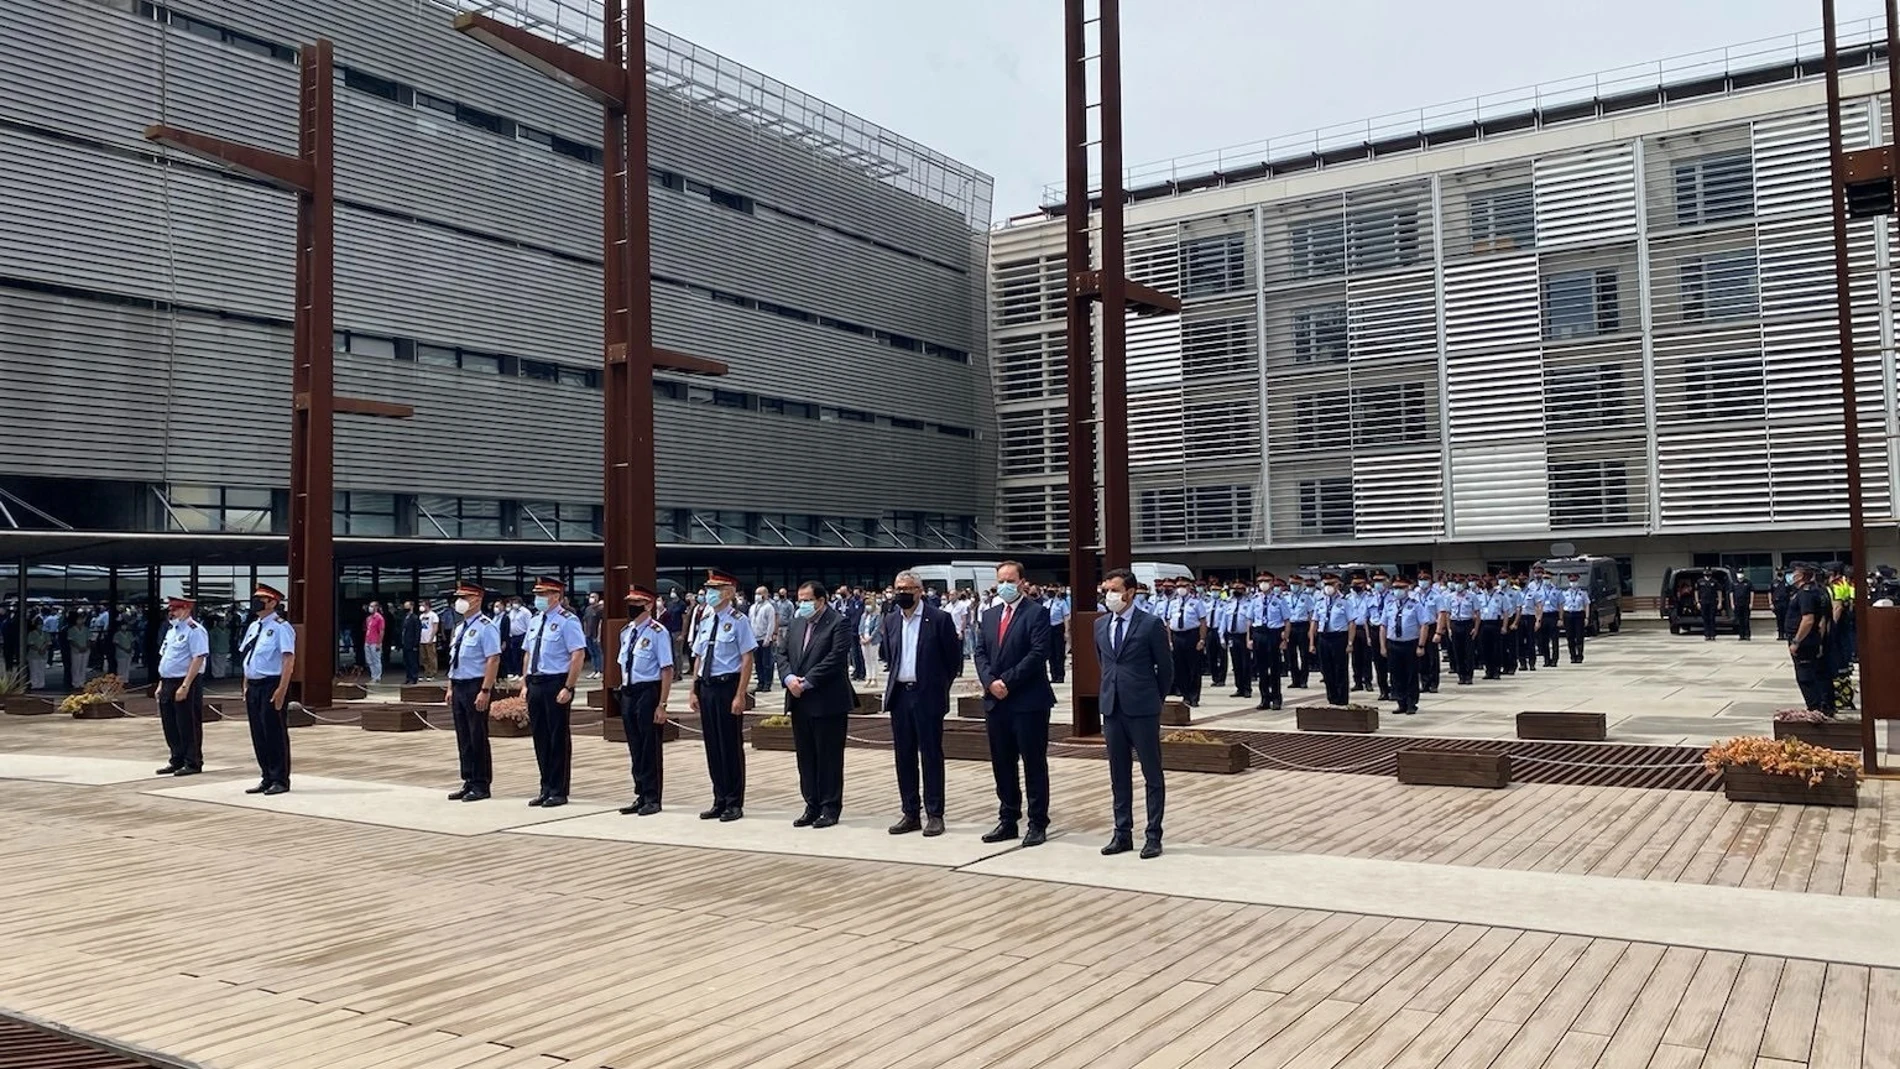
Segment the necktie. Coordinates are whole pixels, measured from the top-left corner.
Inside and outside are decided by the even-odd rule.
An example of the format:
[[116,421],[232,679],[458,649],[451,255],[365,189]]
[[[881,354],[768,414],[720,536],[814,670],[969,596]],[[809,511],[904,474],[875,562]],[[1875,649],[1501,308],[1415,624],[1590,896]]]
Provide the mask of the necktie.
[[458,624],[452,636],[451,645],[450,667],[451,677],[459,666],[459,657],[461,649],[461,639],[467,624]]
[[621,673],[621,682],[623,686],[633,683],[633,659],[634,647],[639,631],[636,627],[628,636],[622,656]]
[[530,674],[541,674],[541,661],[540,654],[548,620],[548,613],[544,612],[539,626],[536,631],[535,639],[530,658]]
[[1013,605],[1006,604],[999,623],[998,641],[1001,642],[1008,631],[1013,614]]
[[1180,630],[1185,629],[1185,617],[1186,601],[1184,599],[1177,603],[1176,614],[1175,629]]
[[1111,648],[1118,650],[1122,642],[1125,617],[1118,614],[1115,619],[1113,633],[1111,641]]

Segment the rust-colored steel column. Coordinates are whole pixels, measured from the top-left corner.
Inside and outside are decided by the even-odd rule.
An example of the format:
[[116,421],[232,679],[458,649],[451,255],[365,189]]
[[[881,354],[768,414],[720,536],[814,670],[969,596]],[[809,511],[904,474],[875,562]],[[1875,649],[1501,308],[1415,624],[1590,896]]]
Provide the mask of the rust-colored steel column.
[[1100,735],[1099,668],[1095,663],[1093,637],[1094,605],[1099,579],[1097,567],[1097,505],[1093,327],[1094,297],[1083,283],[1091,270],[1087,100],[1087,63],[1084,0],[1065,0],[1066,321],[1068,509],[1068,551],[1072,612],[1071,634],[1075,668],[1071,674],[1073,733],[1077,737]]
[[1102,313],[1101,432],[1103,502],[1101,523],[1103,559],[1107,568],[1128,567],[1132,562],[1127,426],[1126,322],[1127,302],[1124,223],[1121,58],[1119,0],[1100,0],[1100,111],[1102,182],[1101,203],[1102,255],[1101,295]]
[[306,400],[294,408],[293,462],[301,451],[302,466],[293,468],[290,498],[294,545],[302,551],[290,574],[290,618],[307,640],[298,650],[301,701],[320,709],[332,705],[336,647],[333,524],[335,378],[334,371],[334,101],[333,44],[326,39],[302,50],[300,156],[310,168],[311,186],[299,199],[298,295],[293,356],[299,394]]
[[[1841,86],[1835,0],[1822,0],[1832,211],[1832,227],[1844,441],[1844,450],[1851,562],[1849,566],[1854,588],[1854,613],[1857,621],[1868,621],[1870,604],[1865,576],[1870,569],[1867,552],[1860,450],[1848,225],[1848,206],[1843,164],[1844,148]],[[1872,705],[1862,709],[1863,763],[1869,772],[1877,771],[1880,751]],[[1861,694],[1868,701],[1863,673]],[[1893,32],[1890,15],[1889,36]]]

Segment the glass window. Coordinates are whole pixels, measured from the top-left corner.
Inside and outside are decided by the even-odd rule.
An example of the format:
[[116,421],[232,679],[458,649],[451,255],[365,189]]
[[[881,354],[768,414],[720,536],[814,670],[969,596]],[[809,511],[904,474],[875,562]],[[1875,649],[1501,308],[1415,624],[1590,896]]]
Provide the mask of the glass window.
[[334,495],[333,518],[333,533],[366,537],[394,537],[397,533],[397,502],[393,494],[358,491],[339,491]]
[[1294,352],[1297,363],[1334,363],[1346,360],[1348,356],[1348,322],[1346,305],[1341,302],[1298,310],[1294,315]]
[[1328,535],[1351,534],[1353,530],[1353,491],[1352,480],[1348,475],[1325,478],[1302,480],[1299,485],[1299,517],[1300,533],[1304,535]]
[[1524,185],[1472,193],[1468,199],[1470,239],[1473,251],[1502,251],[1535,246],[1535,214],[1532,186]]
[[495,374],[501,373],[502,365],[502,358],[496,355],[465,350],[461,350],[459,355],[462,369]]
[[1352,425],[1355,446],[1375,446],[1422,442],[1432,437],[1430,420],[1426,404],[1426,389],[1422,383],[1397,383],[1357,388],[1352,393]]
[[166,489],[166,500],[170,507],[166,517],[166,529],[203,533],[219,532],[238,533],[267,533],[271,530],[274,516],[272,491],[266,489],[193,486],[171,486]]
[[1237,291],[1246,289],[1245,240],[1244,234],[1234,233],[1187,240],[1181,244],[1181,297],[1197,297]]
[[1752,158],[1747,150],[1704,157],[1678,165],[1673,169],[1677,223],[1684,226],[1750,217],[1753,211]]
[[1354,214],[1349,220],[1348,247],[1350,270],[1360,272],[1404,266],[1415,262],[1421,257],[1417,208],[1409,206]]
[[1757,281],[1755,253],[1750,249],[1691,258],[1682,263],[1680,276],[1682,317],[1687,321],[1753,316],[1757,309]]
[[396,339],[350,332],[349,337],[349,351],[355,354],[392,359],[397,355]]
[[1545,337],[1551,339],[1585,337],[1616,332],[1621,322],[1617,286],[1617,274],[1614,267],[1554,274],[1544,282]]
[[1550,513],[1553,527],[1588,527],[1624,524],[1631,521],[1628,477],[1625,460],[1592,460],[1576,462],[1554,462],[1549,465]]
[[1291,273],[1295,277],[1315,277],[1343,273],[1345,261],[1345,225],[1342,219],[1330,218],[1294,224],[1289,231]]
[[456,350],[452,348],[418,343],[415,348],[417,362],[424,365],[453,368],[459,366]]

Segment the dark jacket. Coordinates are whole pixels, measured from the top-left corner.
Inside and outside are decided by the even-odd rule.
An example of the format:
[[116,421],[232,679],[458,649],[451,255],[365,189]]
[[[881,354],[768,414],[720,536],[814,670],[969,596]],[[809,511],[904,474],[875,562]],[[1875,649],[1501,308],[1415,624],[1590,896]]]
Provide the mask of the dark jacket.
[[[1054,652],[1054,639],[1046,608],[1025,597],[1017,601],[1008,634],[998,634],[1005,607],[999,604],[981,616],[974,655],[986,711],[1046,714],[1055,706],[1055,695],[1049,680],[1049,661]],[[992,682],[1001,679],[1009,692],[1006,698],[997,700],[989,689]]]
[[855,638],[842,613],[828,607],[824,612],[807,619],[794,619],[787,647],[787,662],[777,669],[781,679],[788,675],[803,678],[809,686],[800,697],[786,692],[787,713],[811,716],[846,716],[855,708],[856,698],[849,676],[849,652]]
[[419,647],[421,627],[419,615],[413,610],[404,615],[401,642],[404,649]]
[[1100,710],[1103,717],[1158,717],[1173,682],[1173,654],[1167,629],[1159,618],[1138,609],[1128,612],[1129,623],[1120,645],[1111,647],[1111,629],[1116,616],[1107,612],[1096,619],[1095,638],[1100,671]]
[[[953,622],[947,613],[923,603],[915,610],[921,617],[915,658],[916,682],[932,709],[947,715],[949,708],[949,690],[962,661],[962,647]],[[901,611],[886,612],[881,621],[880,658],[887,667],[887,683],[884,695],[887,710],[896,684],[902,648],[903,615]]]

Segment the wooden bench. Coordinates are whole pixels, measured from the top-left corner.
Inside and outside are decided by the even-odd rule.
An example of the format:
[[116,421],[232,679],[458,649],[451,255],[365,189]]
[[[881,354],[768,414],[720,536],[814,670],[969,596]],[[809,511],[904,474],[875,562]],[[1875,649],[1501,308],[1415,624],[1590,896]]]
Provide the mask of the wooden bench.
[[1519,739],[1543,740],[1604,741],[1607,737],[1607,718],[1605,714],[1585,712],[1524,711],[1516,715],[1516,734]]
[[1397,753],[1397,780],[1406,784],[1435,785],[1497,789],[1506,787],[1510,781],[1510,758],[1507,753],[1497,752],[1419,749],[1403,749]]

